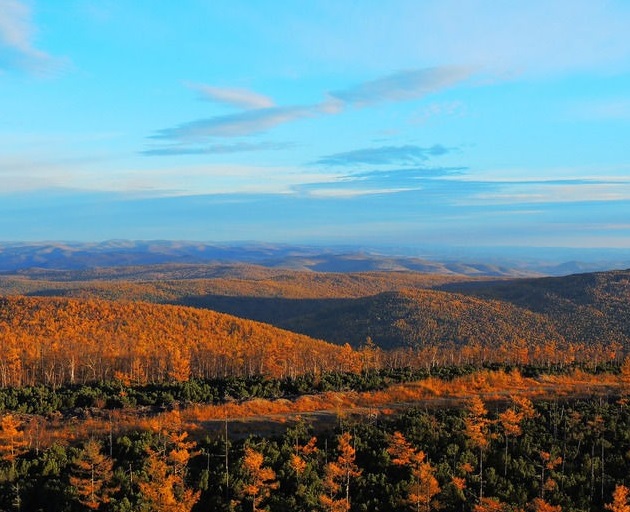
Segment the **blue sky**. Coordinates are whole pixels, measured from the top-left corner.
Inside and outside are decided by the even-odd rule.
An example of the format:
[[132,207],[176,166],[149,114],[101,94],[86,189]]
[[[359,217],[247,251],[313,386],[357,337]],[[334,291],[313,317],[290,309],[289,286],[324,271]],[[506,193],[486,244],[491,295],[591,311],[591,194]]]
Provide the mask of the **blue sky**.
[[43,240],[170,239],[404,246],[630,248],[630,1],[561,0],[495,2],[467,0],[351,1],[63,0],[0,0],[0,240]]

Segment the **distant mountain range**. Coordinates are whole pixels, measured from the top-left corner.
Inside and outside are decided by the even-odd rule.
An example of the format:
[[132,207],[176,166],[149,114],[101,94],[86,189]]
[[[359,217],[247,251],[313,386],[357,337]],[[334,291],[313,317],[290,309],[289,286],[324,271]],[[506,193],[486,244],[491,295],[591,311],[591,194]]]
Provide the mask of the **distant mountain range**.
[[230,244],[176,241],[141,241],[114,240],[98,243],[27,242],[21,243],[0,243],[0,272],[9,273],[32,269],[63,270],[80,270],[164,264],[235,263],[249,263],[265,267],[326,272],[410,271],[445,275],[530,277],[545,275],[564,275],[572,273],[630,267],[630,255],[616,252],[602,261],[595,261],[589,256],[588,261],[570,261],[552,262],[516,256],[491,259],[454,257],[428,258],[394,254],[389,251],[379,251],[349,247],[337,247],[329,248],[257,243],[234,243]]

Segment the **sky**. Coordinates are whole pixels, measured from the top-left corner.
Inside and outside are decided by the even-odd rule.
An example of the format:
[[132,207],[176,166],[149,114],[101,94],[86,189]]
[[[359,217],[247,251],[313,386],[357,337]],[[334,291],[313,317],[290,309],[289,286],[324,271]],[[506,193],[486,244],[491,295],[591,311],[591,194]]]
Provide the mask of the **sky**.
[[0,241],[98,241],[107,239],[237,241],[403,247],[554,247],[579,249],[630,248],[630,3],[626,0],[393,0],[383,1],[213,0],[0,0]]

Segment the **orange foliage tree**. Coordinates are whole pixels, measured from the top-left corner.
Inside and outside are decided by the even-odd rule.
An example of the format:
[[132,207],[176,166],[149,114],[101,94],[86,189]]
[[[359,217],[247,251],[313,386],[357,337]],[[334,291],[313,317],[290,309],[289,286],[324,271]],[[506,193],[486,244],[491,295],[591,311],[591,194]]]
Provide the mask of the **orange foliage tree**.
[[484,403],[479,396],[475,395],[469,400],[468,407],[468,413],[465,419],[465,433],[468,438],[471,445],[479,450],[479,501],[483,496],[483,463],[484,453],[490,443],[491,435],[490,430],[491,420],[487,418],[487,410]]
[[439,504],[433,501],[433,497],[441,491],[437,480],[434,475],[435,469],[429,462],[425,461],[425,453],[414,448],[405,438],[403,434],[397,431],[391,437],[387,451],[392,458],[392,463],[396,465],[409,467],[411,471],[411,480],[407,489],[407,497],[406,502],[412,510],[419,511],[421,508],[428,512],[433,508],[439,508]]
[[252,512],[256,512],[261,504],[265,500],[271,495],[271,491],[278,488],[279,484],[276,479],[276,473],[272,468],[263,466],[264,461],[264,457],[262,453],[248,446],[245,450],[244,456],[241,464],[244,475],[244,481],[240,491],[241,497],[250,499],[252,504]]
[[27,443],[24,432],[22,428],[22,422],[12,414],[4,414],[0,420],[0,459],[10,463],[14,473],[15,471],[15,462],[18,456],[27,452]]
[[200,497],[200,491],[195,492],[185,485],[183,475],[174,473],[163,454],[148,448],[148,458],[145,466],[144,477],[138,484],[143,501],[152,510],[167,512],[189,512]]
[[498,498],[490,497],[485,497],[480,499],[478,503],[477,502],[473,508],[473,512],[505,512],[507,507],[505,503],[501,502]]
[[320,502],[327,511],[334,512],[347,512],[350,508],[350,486],[352,479],[359,476],[363,473],[355,463],[356,452],[351,443],[352,437],[348,432],[345,432],[338,437],[338,450],[339,454],[336,460],[328,463],[325,468],[325,474],[323,484],[325,491],[320,497]]
[[77,457],[73,461],[73,465],[70,480],[71,485],[75,488],[80,503],[92,510],[98,510],[103,503],[109,503],[111,496],[120,488],[113,484],[113,460],[101,453],[101,444],[93,439],[87,441]]
[[510,398],[512,398],[512,406],[499,414],[498,422],[502,429],[505,440],[504,467],[504,476],[507,476],[509,440],[519,437],[522,433],[521,423],[524,419],[531,418],[536,414],[532,403],[528,398],[515,395]]
[[550,504],[541,498],[536,498],[530,503],[530,507],[533,512],[561,512],[562,509],[560,505],[555,506]]
[[623,485],[618,484],[615,488],[613,495],[613,501],[605,505],[606,509],[612,512],[630,512],[630,505],[629,501],[630,495],[630,489]]

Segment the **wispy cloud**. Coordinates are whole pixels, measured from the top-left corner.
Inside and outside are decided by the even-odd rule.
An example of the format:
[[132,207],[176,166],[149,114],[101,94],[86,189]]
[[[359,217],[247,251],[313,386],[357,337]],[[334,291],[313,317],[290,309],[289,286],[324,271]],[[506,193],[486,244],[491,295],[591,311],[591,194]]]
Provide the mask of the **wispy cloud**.
[[325,197],[350,198],[367,195],[392,194],[414,191],[423,191],[424,197],[445,193],[446,189],[452,191],[456,188],[457,182],[444,180],[448,176],[454,177],[462,174],[467,169],[463,167],[437,167],[431,168],[419,167],[415,168],[394,169],[370,171],[332,176],[327,181],[312,182],[294,186],[293,190],[301,196],[316,197]]
[[462,167],[425,167],[369,171],[354,173],[345,177],[357,180],[384,180],[388,179],[405,180],[424,180],[440,178],[448,176],[461,176],[469,168],[461,166]]
[[465,79],[471,75],[472,70],[454,67],[438,67],[398,72],[372,81],[365,82],[349,89],[328,93],[323,101],[310,105],[277,107],[270,98],[245,89],[221,88],[196,84],[188,84],[189,87],[198,91],[204,99],[243,108],[243,112],[200,119],[157,131],[151,138],[156,139],[187,141],[215,137],[235,137],[261,133],[282,124],[305,118],[340,114],[347,105],[362,108],[381,102],[396,102],[414,100],[452,85]]
[[359,106],[365,106],[382,102],[394,102],[414,100],[451,86],[466,79],[471,76],[473,70],[469,68],[451,67],[434,67],[428,68],[402,71],[374,80],[361,83],[354,87],[343,90],[331,92],[331,96],[348,104]]
[[176,127],[161,130],[151,137],[155,139],[188,140],[200,140],[210,137],[235,137],[260,133],[281,124],[298,119],[313,116],[314,112],[313,107],[298,107],[277,107],[258,109],[233,114],[202,119],[182,124]]
[[20,0],[0,0],[0,69],[18,69],[39,74],[44,74],[51,70],[57,63],[55,58],[36,47],[33,42],[35,28],[32,22],[30,8]]
[[340,166],[360,164],[383,165],[416,165],[425,161],[432,157],[444,155],[453,151],[453,148],[448,148],[438,144],[431,147],[423,147],[414,145],[392,146],[385,146],[374,148],[368,148],[333,154],[325,156],[315,162],[317,164],[336,166]]
[[483,182],[492,188],[480,193],[472,194],[462,200],[461,204],[471,205],[476,204],[540,204],[547,203],[552,204],[626,201],[630,200],[630,180],[580,179],[567,179],[563,180],[509,181],[505,182],[495,181]]
[[222,88],[201,84],[188,83],[188,87],[198,92],[200,98],[204,100],[225,104],[244,109],[261,109],[274,107],[274,101],[270,98],[264,95],[246,89],[232,88]]
[[335,186],[330,186],[328,187],[319,187],[310,191],[310,197],[315,198],[325,198],[350,199],[364,196],[385,195],[398,194],[406,192],[422,190],[420,186],[412,188],[375,188],[371,189],[367,188],[346,188]]
[[225,154],[246,152],[265,151],[283,150],[294,146],[294,143],[279,143],[269,142],[251,143],[242,142],[234,144],[215,144],[203,146],[193,146],[177,144],[148,149],[141,152],[141,154],[148,156],[202,155],[203,154]]

